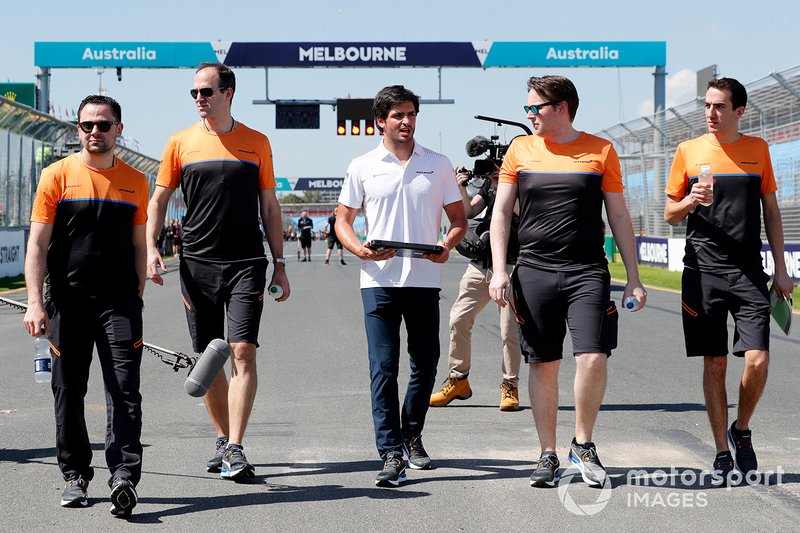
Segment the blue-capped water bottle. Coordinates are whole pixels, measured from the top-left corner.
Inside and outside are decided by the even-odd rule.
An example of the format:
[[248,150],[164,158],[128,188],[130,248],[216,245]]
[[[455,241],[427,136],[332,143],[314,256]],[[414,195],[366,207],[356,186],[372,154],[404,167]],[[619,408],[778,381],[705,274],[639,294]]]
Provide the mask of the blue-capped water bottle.
[[630,297],[625,298],[623,302],[624,308],[632,312],[636,310],[640,307],[641,303],[637,297],[633,296],[628,296]]
[[52,372],[52,362],[49,338],[43,333],[34,339],[34,378],[36,383],[47,383],[51,382]]

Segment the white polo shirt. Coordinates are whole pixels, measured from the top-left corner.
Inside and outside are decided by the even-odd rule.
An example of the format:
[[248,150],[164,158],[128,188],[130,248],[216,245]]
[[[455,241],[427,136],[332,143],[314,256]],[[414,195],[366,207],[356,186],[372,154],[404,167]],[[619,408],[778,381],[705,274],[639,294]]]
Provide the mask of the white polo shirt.
[[[375,149],[353,160],[349,166],[338,202],[348,207],[362,209],[366,220],[367,240],[389,240],[429,244],[436,244],[439,238],[443,206],[461,201],[452,164],[447,157],[415,143],[412,155],[404,166],[396,156],[387,150],[381,142]],[[361,288],[380,287],[415,287],[440,288],[440,265],[429,260],[397,256],[385,261],[362,261],[360,281]]]

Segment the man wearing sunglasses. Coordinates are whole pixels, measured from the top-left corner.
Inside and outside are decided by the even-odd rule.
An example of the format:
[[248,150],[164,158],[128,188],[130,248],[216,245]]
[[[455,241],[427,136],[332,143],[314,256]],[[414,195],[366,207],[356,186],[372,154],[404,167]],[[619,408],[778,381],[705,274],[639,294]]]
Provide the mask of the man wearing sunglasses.
[[[148,186],[145,176],[114,156],[116,142],[123,130],[120,104],[108,96],[87,96],[79,105],[77,132],[83,149],[43,169],[33,207],[25,270],[29,304],[23,323],[32,336],[48,335],[53,356],[52,386],[55,402],[57,460],[66,483],[61,499],[62,507],[86,507],[88,483],[93,479],[92,452],[85,422],[84,404],[93,349],[96,345],[106,391],[107,412],[106,461],[110,472],[111,514],[129,516],[138,499],[135,487],[141,476],[142,445],[140,439],[142,423],[141,396],[139,391],[142,350],[142,298],[146,267],[145,227]],[[48,275],[46,299],[41,291],[46,270]]]
[[[183,225],[180,271],[181,291],[194,351],[202,354],[211,340],[225,337],[225,315],[227,319],[227,338],[233,352],[230,384],[224,371],[219,372],[204,398],[211,421],[216,431],[215,453],[205,466],[208,472],[219,472],[222,478],[236,480],[254,476],[254,469],[244,455],[242,442],[257,390],[256,351],[268,263],[264,251],[264,233],[275,265],[270,283],[281,286],[283,294],[277,301],[285,301],[291,294],[285,269],[280,208],[276,198],[271,147],[266,136],[240,123],[231,116],[231,104],[235,90],[235,74],[222,63],[202,63],[196,71],[193,88],[189,91],[201,119],[198,123],[170,138],[166,147],[148,212],[147,247],[147,275],[155,284],[164,285],[159,270],[167,271],[156,245],[156,240],[164,220],[169,199],[177,187],[181,187],[187,207]],[[259,221],[259,213],[264,225],[263,235]]]
[[529,389],[530,401],[541,448],[540,460],[529,481],[533,487],[552,487],[558,482],[560,465],[556,451],[556,429],[558,406],[558,375],[567,323],[571,334],[576,368],[575,385],[575,435],[570,444],[568,458],[581,472],[584,481],[593,486],[603,486],[607,477],[592,440],[593,427],[605,392],[607,360],[616,344],[618,314],[610,297],[610,277],[603,248],[604,225],[601,214],[605,205],[608,222],[625,264],[628,280],[622,297],[636,296],[643,308],[647,296],[639,280],[633,230],[623,194],[620,164],[612,143],[573,128],[579,101],[577,91],[569,79],[559,76],[547,76],[528,79],[528,105],[523,106],[537,134],[515,139],[504,157],[490,232],[494,264],[505,260],[514,204],[520,201],[519,252],[515,274],[511,278],[502,270],[496,271],[490,283],[490,296],[501,306],[512,305],[518,315],[522,353],[530,368]]

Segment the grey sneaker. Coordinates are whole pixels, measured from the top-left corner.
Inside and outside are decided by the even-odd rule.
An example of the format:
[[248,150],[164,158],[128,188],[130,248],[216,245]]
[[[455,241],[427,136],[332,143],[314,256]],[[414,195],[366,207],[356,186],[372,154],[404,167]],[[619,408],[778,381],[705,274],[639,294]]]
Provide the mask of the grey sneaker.
[[421,434],[414,437],[404,438],[404,448],[409,459],[408,462],[411,469],[431,469],[431,460],[424,448],[421,438]]
[[560,478],[559,472],[560,462],[555,452],[542,452],[536,468],[530,477],[530,486],[543,488],[548,487],[554,487]]
[[207,472],[214,473],[220,473],[222,466],[222,458],[228,442],[228,436],[223,436],[216,439],[215,448],[215,454],[207,463]]
[[570,445],[568,459],[580,470],[583,480],[591,486],[597,487],[601,487],[605,484],[607,477],[605,469],[598,457],[594,443],[590,441],[580,445],[576,443],[576,439],[574,437]]
[[405,472],[406,466],[402,451],[395,450],[387,453],[385,459],[383,468],[376,477],[375,484],[382,487],[396,487],[407,480]]
[[131,515],[132,510],[136,505],[138,501],[138,495],[133,484],[130,480],[117,478],[113,483],[110,497],[112,505],[111,504],[110,513],[116,516],[127,517]]
[[225,451],[223,455],[222,462],[221,477],[225,479],[237,480],[241,479],[254,477],[254,468],[247,460],[243,452],[243,446],[235,444],[230,444]]
[[66,485],[61,497],[61,507],[84,507],[88,505],[87,494],[88,486],[89,482],[82,477],[78,477],[67,481]]

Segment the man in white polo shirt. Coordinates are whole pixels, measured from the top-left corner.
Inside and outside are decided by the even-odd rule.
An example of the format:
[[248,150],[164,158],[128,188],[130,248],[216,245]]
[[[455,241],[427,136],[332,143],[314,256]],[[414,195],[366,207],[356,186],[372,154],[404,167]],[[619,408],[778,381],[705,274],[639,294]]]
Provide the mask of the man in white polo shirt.
[[[377,449],[385,465],[374,481],[378,486],[397,486],[406,480],[404,450],[409,455],[409,467],[417,469],[430,468],[431,462],[422,444],[421,436],[440,353],[439,322],[440,264],[448,260],[449,250],[461,240],[466,230],[466,218],[451,163],[448,158],[421,146],[413,140],[420,98],[400,85],[383,88],[375,97],[373,111],[378,127],[384,134],[381,144],[373,150],[353,160],[349,167],[339,199],[336,230],[342,244],[362,260],[360,284],[364,309],[370,367],[372,409]],[[368,245],[374,240],[383,240],[442,245],[444,253],[418,258],[396,256],[395,249],[374,250]],[[400,348],[400,325],[403,320],[406,324],[411,373],[401,414],[397,384]],[[367,225],[367,241],[361,244],[352,227],[358,210],[363,210]],[[451,226],[446,236],[440,240],[442,208],[448,216]]]

